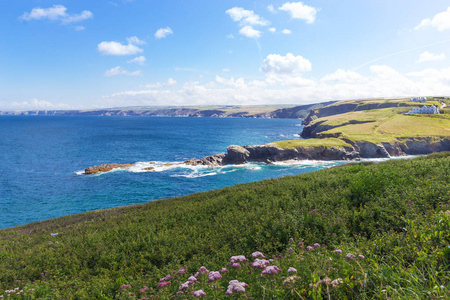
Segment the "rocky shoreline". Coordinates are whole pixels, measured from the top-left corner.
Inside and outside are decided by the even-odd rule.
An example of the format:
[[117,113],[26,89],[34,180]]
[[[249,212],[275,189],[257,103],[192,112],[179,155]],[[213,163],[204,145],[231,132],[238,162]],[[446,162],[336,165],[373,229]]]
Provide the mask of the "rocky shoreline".
[[[384,142],[376,144],[368,142],[362,141],[353,142],[347,141],[350,146],[345,147],[333,146],[316,146],[281,148],[274,143],[270,143],[261,145],[249,145],[245,146],[231,145],[227,148],[227,152],[204,157],[200,159],[196,158],[188,160],[182,163],[197,166],[218,166],[244,164],[250,161],[269,163],[293,160],[338,160],[357,161],[363,158],[387,158],[399,156],[429,154],[435,152],[450,151],[450,138],[407,138],[392,143]],[[116,168],[128,168],[133,165],[128,164],[108,164],[104,165],[94,166],[85,169],[85,174],[92,174],[109,171]]]

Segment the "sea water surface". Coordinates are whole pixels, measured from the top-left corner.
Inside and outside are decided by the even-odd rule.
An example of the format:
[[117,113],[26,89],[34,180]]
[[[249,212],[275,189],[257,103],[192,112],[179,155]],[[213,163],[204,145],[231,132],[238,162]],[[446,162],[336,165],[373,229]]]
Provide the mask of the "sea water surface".
[[[239,166],[205,167],[176,164],[191,158],[198,158],[226,151],[227,146],[234,144],[241,145],[258,144],[287,139],[299,139],[301,119],[189,118],[159,117],[109,117],[87,116],[0,116],[0,229],[81,212],[147,202],[153,200],[206,191],[236,184],[309,172],[343,163],[336,162],[305,161],[274,164],[252,163]],[[83,171],[86,167],[110,162],[135,164],[130,170],[119,170],[93,175],[84,175]],[[142,169],[150,166],[155,167],[151,172]]]

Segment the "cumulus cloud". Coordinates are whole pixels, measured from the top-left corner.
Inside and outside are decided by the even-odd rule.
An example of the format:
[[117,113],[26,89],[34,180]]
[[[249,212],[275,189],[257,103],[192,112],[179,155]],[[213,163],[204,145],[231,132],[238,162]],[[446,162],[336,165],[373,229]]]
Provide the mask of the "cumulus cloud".
[[26,21],[37,20],[42,20],[46,19],[54,21],[59,21],[63,24],[68,24],[73,23],[80,22],[87,19],[93,18],[93,13],[87,10],[82,11],[80,14],[71,14],[66,13],[67,9],[64,5],[55,5],[48,8],[41,8],[37,7],[32,9],[31,12],[26,12],[19,18]]
[[141,70],[133,71],[131,72],[126,70],[119,66],[118,66],[111,69],[105,71],[104,75],[108,77],[120,75],[133,76],[142,76],[142,72]]
[[34,109],[43,110],[52,109],[61,110],[71,109],[71,106],[66,104],[60,103],[55,104],[51,102],[43,100],[40,100],[36,98],[34,98],[29,101],[17,102],[15,102],[11,103],[12,110],[13,109],[20,109],[27,110]]
[[239,30],[239,33],[249,38],[259,38],[261,34],[261,31],[254,29],[252,26],[248,25],[243,27]]
[[269,31],[273,33],[275,33],[276,32],[276,28],[275,27],[271,27],[270,29],[269,27]]
[[97,47],[97,49],[101,54],[106,55],[132,55],[143,52],[143,49],[140,48],[135,45],[132,44],[124,45],[118,42],[112,41],[104,41],[100,43],[99,43]]
[[431,53],[427,51],[426,51],[422,53],[421,52],[419,59],[415,62],[418,63],[419,63],[431,61],[441,61],[445,59],[445,54],[443,53],[439,54],[439,55]]
[[316,19],[316,15],[318,10],[316,8],[306,5],[301,2],[287,2],[277,9],[288,12],[293,19],[300,19],[304,20],[308,23],[314,23]]
[[152,84],[148,84],[144,86],[145,88],[150,89],[157,89],[165,87],[169,87],[173,86],[177,84],[177,81],[172,78],[170,78],[165,82],[157,82]]
[[300,74],[311,70],[311,62],[299,55],[295,57],[292,53],[288,53],[284,56],[277,54],[270,54],[264,59],[262,68],[261,69],[264,73],[285,74]]
[[288,29],[284,29],[283,28],[282,33],[288,35],[292,33],[292,31]]
[[354,83],[361,82],[365,80],[365,77],[364,77],[357,73],[353,71],[348,71],[341,69],[339,69],[333,73],[325,75],[321,80],[323,82],[345,83]]
[[437,29],[439,31],[443,31],[449,29],[450,29],[450,7],[448,7],[446,11],[437,14],[431,19],[429,18],[423,19],[419,25],[415,27],[415,31],[425,27],[433,27]]
[[155,38],[160,39],[167,37],[169,35],[173,34],[173,30],[169,27],[165,27],[167,28],[161,28],[157,30],[155,34],[154,33]]
[[268,5],[267,10],[268,8],[268,11],[272,13],[276,13],[276,10],[275,10],[273,5]]
[[232,20],[236,22],[240,22],[241,26],[248,25],[256,25],[265,26],[269,24],[269,22],[253,12],[254,11],[243,9],[245,8],[239,7],[234,7],[232,8],[227,10],[226,13],[230,16]]
[[132,59],[127,62],[130,63],[136,63],[140,65],[144,65],[146,61],[146,60],[145,56],[139,56]]
[[132,37],[127,38],[128,43],[130,44],[137,45],[141,45],[146,44],[146,42],[142,40],[141,40],[137,37],[136,36],[132,36]]

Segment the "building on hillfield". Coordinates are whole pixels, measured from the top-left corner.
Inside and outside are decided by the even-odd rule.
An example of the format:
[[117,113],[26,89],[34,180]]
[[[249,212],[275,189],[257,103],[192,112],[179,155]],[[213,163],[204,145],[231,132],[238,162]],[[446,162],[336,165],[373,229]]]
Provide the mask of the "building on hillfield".
[[420,107],[417,107],[413,108],[412,110],[407,113],[411,114],[439,114],[439,108],[433,105],[429,106],[425,106],[425,105],[419,108]]
[[408,101],[413,102],[426,103],[427,99],[426,97],[413,97]]

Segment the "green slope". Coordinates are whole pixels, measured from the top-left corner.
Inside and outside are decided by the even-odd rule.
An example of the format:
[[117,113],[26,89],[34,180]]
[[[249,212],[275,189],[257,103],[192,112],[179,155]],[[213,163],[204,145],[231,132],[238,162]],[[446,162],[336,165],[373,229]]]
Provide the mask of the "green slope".
[[[425,158],[393,161],[377,164],[354,164],[297,176],[238,185],[219,190],[177,198],[150,202],[146,204],[75,215],[0,231],[0,296],[17,287],[12,297],[58,299],[139,299],[157,294],[161,299],[169,299],[179,291],[179,286],[203,264],[210,270],[218,270],[226,265],[232,255],[249,255],[256,250],[270,256],[280,252],[283,256],[272,263],[284,269],[282,273],[269,278],[261,277],[261,270],[251,268],[248,262],[242,262],[243,267],[223,274],[224,279],[215,283],[220,290],[207,283],[203,274],[194,288],[206,290],[208,299],[224,299],[229,280],[236,279],[253,284],[247,288],[248,296],[258,300],[265,295],[271,299],[320,299],[329,295],[333,298],[397,298],[448,297],[450,250],[446,250],[450,242],[450,209],[450,153],[442,153]],[[178,275],[167,288],[157,289],[159,279],[187,264],[187,275]],[[361,261],[346,259],[330,251],[341,247],[345,253],[363,254],[367,258]],[[295,283],[283,283],[289,266],[297,268],[300,279],[294,279]],[[319,282],[327,276],[344,280],[339,287],[326,289],[325,281]],[[298,240],[310,245],[317,243],[327,245],[311,252],[297,246]],[[141,294],[139,290],[145,286],[153,288]],[[178,297],[194,299],[189,292]],[[294,247],[293,253],[285,252],[288,247]],[[22,288],[24,293],[16,295]]]

